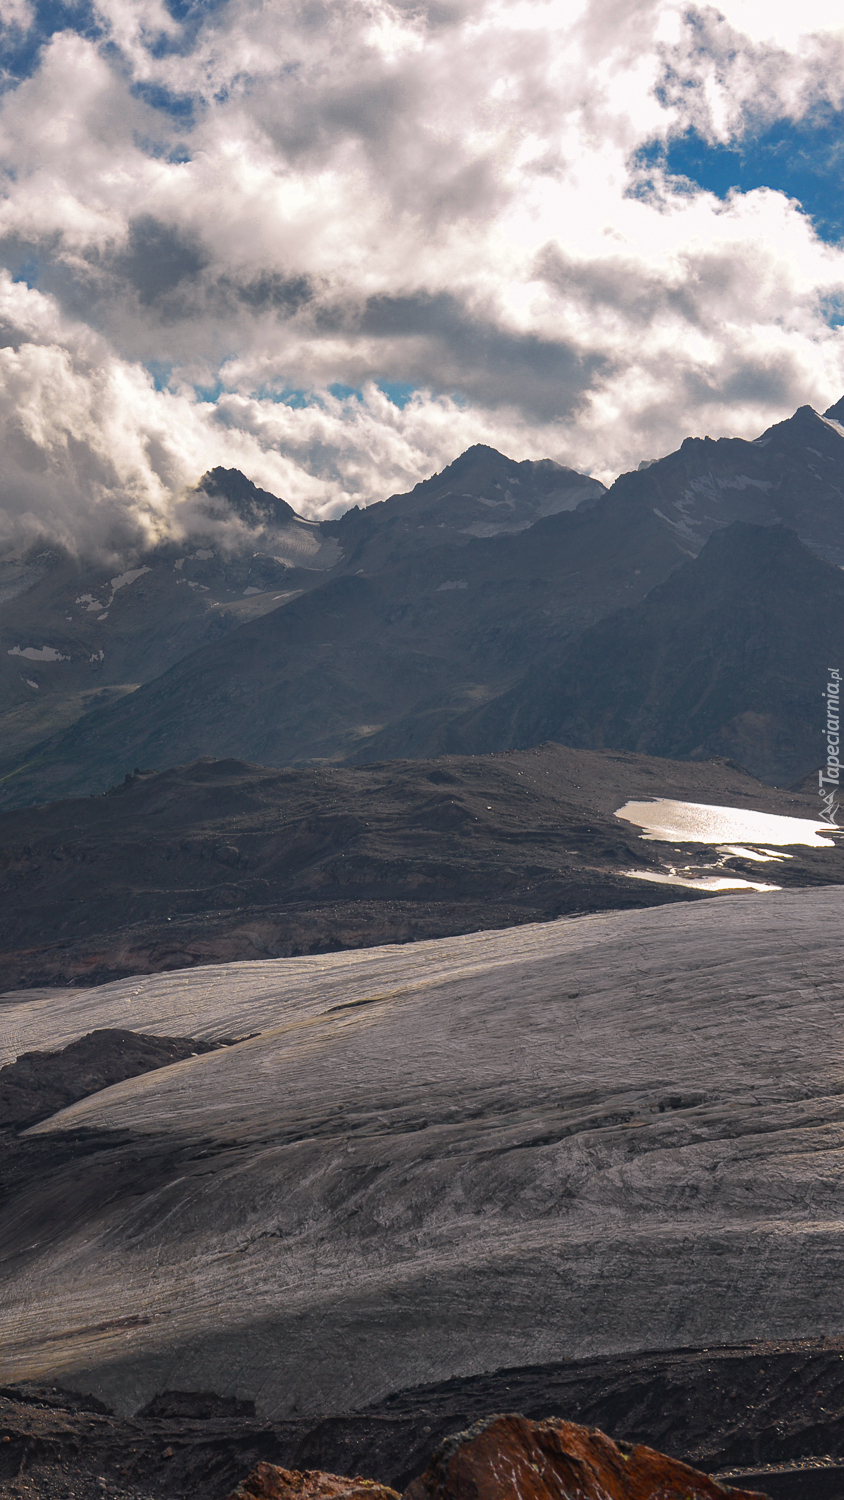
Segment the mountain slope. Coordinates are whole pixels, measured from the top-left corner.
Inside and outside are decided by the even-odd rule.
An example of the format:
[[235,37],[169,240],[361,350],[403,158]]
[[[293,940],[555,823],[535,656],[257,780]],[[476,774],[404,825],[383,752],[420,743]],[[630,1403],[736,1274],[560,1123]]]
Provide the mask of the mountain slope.
[[0,739],[6,751],[22,750],[103,702],[112,701],[158,675],[200,645],[220,638],[245,620],[279,606],[320,581],[343,555],[335,540],[320,536],[318,526],[297,516],[286,503],[258,489],[236,471],[213,470],[185,503],[185,537],[181,543],[167,543],[105,559],[72,556],[63,550],[35,549],[25,557],[0,562]]
[[738,520],[761,525],[783,524],[793,529],[807,546],[833,562],[844,564],[844,426],[833,413],[841,413],[844,401],[821,416],[808,406],[801,407],[792,417],[769,428],[757,440],[687,438],[675,452],[637,472],[620,476],[609,493],[646,504],[696,553],[713,531]]
[[509,530],[523,530],[541,515],[589,501],[605,492],[602,484],[548,461],[517,463],[489,448],[475,448],[413,491],[328,523],[301,518],[284,500],[258,488],[236,469],[212,469],[178,507],[183,540],[103,558],[76,557],[45,546],[0,562],[0,738],[5,754],[20,753],[99,705],[113,701],[154,678],[201,645],[216,640],[240,624],[280,607],[334,574],[376,571],[408,554]]
[[620,603],[641,597],[685,558],[688,549],[650,511],[623,502],[547,517],[520,533],[429,549],[373,576],[340,575],[196,652],[116,705],[98,710],[30,754],[3,768],[0,796],[4,805],[104,789],[134,767],[161,768],[206,754],[239,757],[277,766],[372,758],[379,735],[396,722],[404,754],[438,753],[441,716],[454,717],[517,682],[536,661],[556,659],[565,642]]
[[637,606],[610,615],[585,633],[563,665],[551,671],[539,670],[483,710],[465,717],[456,736],[463,748],[492,749],[528,745],[547,738],[590,748],[609,747],[674,758],[729,756],[766,781],[787,785],[817,768],[822,759],[825,711],[822,699],[829,667],[839,667],[844,637],[844,578],[840,569],[812,554],[788,528],[736,524],[713,535],[697,558],[687,562]]

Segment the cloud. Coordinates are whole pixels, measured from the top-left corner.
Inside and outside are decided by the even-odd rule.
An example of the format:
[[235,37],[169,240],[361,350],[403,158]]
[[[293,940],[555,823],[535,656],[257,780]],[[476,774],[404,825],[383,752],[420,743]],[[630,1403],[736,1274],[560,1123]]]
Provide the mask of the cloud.
[[[826,405],[844,391],[844,335],[829,314],[844,298],[844,254],[787,195],[764,185],[719,196],[670,174],[658,150],[693,129],[702,143],[735,142],[767,121],[792,120],[809,130],[817,112],[841,107],[841,39],[836,12],[818,0],[795,11],[733,0],[721,10],[648,0],[456,0],[452,3],[224,0],[183,12],[153,0],[101,0],[75,31],[48,6],[12,1],[0,9],[12,60],[0,106],[0,255],[8,268],[0,287],[0,540],[9,547],[49,533],[82,546],[115,546],[178,531],[183,492],[210,466],[236,466],[310,515],[335,511],[409,486],[477,440],[522,457],[550,456],[608,479],[699,430],[751,436],[804,401]],[[395,386],[413,392],[400,407],[383,393]]]

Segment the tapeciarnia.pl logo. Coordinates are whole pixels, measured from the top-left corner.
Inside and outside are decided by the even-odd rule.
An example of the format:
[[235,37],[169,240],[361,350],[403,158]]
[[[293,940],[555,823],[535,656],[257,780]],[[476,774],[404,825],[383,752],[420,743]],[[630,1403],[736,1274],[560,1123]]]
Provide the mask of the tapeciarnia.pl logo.
[[826,727],[825,732],[827,744],[826,768],[819,770],[819,795],[823,803],[822,820],[838,828],[835,815],[839,806],[836,797],[840,776],[840,673],[839,669],[828,669],[828,683],[823,695],[826,703]]

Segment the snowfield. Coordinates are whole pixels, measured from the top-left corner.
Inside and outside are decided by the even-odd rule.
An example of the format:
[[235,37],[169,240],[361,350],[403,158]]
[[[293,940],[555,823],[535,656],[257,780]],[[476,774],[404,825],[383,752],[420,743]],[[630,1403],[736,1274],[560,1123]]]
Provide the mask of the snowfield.
[[826,887],[611,914],[412,945],[189,971],[2,1002],[3,1062],[34,1048],[57,1048],[99,1026],[246,1041],[103,1090],[28,1131],[22,1149],[32,1154],[0,1211],[2,1381],[45,1377],[93,1392],[128,1412],[165,1387],[249,1395],[268,1415],[348,1409],[420,1381],[585,1354],[844,1331],[844,889]]

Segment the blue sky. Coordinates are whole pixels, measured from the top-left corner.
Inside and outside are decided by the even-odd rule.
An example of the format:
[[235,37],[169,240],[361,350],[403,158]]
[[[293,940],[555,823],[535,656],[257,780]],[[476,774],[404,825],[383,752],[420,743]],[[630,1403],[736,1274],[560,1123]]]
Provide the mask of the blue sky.
[[721,8],[645,0],[312,0],[312,4],[165,0],[0,0],[0,322],[0,549],[44,532],[93,543],[110,531],[167,534],[186,488],[215,463],[238,467],[310,515],[331,513],[408,487],[480,440],[518,457],[550,457],[605,478],[676,447],[688,433],[752,437],[806,401],[822,409],[844,393],[844,35],[837,7],[821,0],[794,7],[735,0]]
[[703,189],[724,200],[733,192],[746,193],[765,187],[797,201],[819,238],[831,244],[840,244],[844,235],[844,113],[828,107],[798,121],[783,116],[733,135],[726,141],[710,141],[693,126],[666,139],[655,138],[640,147],[635,158],[638,167],[657,167],[679,192]]

